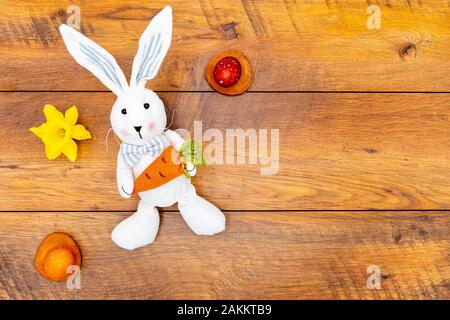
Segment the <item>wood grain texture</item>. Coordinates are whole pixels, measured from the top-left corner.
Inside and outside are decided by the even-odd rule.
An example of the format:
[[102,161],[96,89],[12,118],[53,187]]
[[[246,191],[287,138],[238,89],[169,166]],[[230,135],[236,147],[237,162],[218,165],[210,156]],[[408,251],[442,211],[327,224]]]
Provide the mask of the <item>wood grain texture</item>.
[[[327,299],[449,299],[450,263],[449,259],[450,241],[448,233],[450,222],[448,212],[294,212],[228,213],[228,228],[224,233],[211,237],[199,237],[192,234],[177,212],[163,214],[160,232],[153,245],[131,252],[120,249],[109,240],[110,230],[128,213],[36,213],[2,213],[0,228],[0,299],[112,299],[116,298],[127,299],[205,299],[212,298],[235,299]],[[68,290],[64,283],[51,283],[41,277],[34,269],[33,262],[35,251],[44,236],[56,230],[68,232],[78,241],[83,254],[80,290]],[[381,290],[367,290],[368,265],[378,265],[381,270]]]
[[[253,64],[256,78],[250,90],[274,91],[281,90],[433,91],[448,91],[450,86],[448,74],[450,70],[450,8],[447,0],[405,1],[401,0],[377,1],[355,0],[344,1],[306,0],[297,1],[203,0],[156,1],[132,0],[124,2],[107,0],[87,1],[76,1],[81,10],[81,31],[106,48],[117,58],[125,73],[129,75],[138,40],[150,19],[166,4],[172,5],[174,10],[174,33],[172,47],[158,77],[148,85],[159,90],[210,90],[204,78],[203,72],[208,60],[217,53],[226,49],[243,50]],[[67,8],[73,2],[57,0],[19,1],[0,1],[0,90],[106,90],[93,76],[75,63],[63,45],[57,27],[67,20]],[[369,16],[366,12],[369,4],[378,4],[381,9],[381,30],[369,30],[365,22]]]
[[[204,0],[172,1],[52,0],[22,1],[0,0],[0,91],[42,91],[46,92],[0,92],[0,299],[378,299],[450,299],[450,153],[449,94],[450,82],[450,6],[448,0],[392,1],[353,0],[343,1],[321,0]],[[161,214],[161,228],[155,243],[130,253],[114,245],[109,236],[114,226],[136,209],[138,199],[122,200],[116,191],[115,164],[118,146],[112,134],[105,144],[113,95],[107,92],[54,92],[50,91],[107,91],[97,79],[74,62],[64,46],[57,27],[68,19],[67,8],[73,3],[81,8],[81,31],[111,52],[129,76],[138,41],[151,18],[167,3],[174,8],[173,44],[157,78],[147,84],[165,100],[168,117],[175,111],[174,128],[184,128],[194,133],[194,121],[202,121],[202,130],[217,129],[225,135],[226,129],[279,129],[279,172],[265,177],[259,171],[268,164],[248,164],[249,151],[236,150],[236,159],[244,160],[244,164],[211,165],[193,178],[199,194],[227,211],[227,231],[212,237],[195,237],[172,207]],[[62,157],[54,162],[46,160],[42,143],[27,129],[44,121],[42,108],[48,102],[63,110],[76,103],[80,111],[80,121],[93,133],[93,140],[79,142],[79,158],[75,164]],[[83,255],[81,290],[67,290],[65,284],[47,282],[33,269],[34,253],[46,234],[57,231],[68,232],[79,242]],[[248,94],[232,98],[206,92],[182,92],[211,90],[203,76],[209,58],[226,49],[242,50],[251,61],[255,78]],[[366,8],[373,3],[381,7],[381,30],[368,30]],[[381,267],[381,290],[369,290],[366,285],[369,265]],[[432,92],[436,93],[339,93],[335,91],[359,91]],[[319,94],[293,91],[324,91]]]
[[[183,128],[194,132],[194,120],[202,121],[203,132],[212,128],[219,129],[226,138],[226,129],[279,129],[279,153],[278,172],[273,175],[261,175],[260,169],[270,166],[262,163],[250,164],[248,151],[235,149],[234,164],[218,164],[199,169],[199,174],[193,180],[199,193],[225,210],[263,210],[400,209],[450,209],[450,190],[448,186],[450,171],[450,128],[448,116],[450,96],[439,94],[279,94],[256,93],[230,98],[213,93],[161,93],[169,116],[175,110],[173,128]],[[3,121],[0,131],[2,142],[0,146],[0,207],[2,211],[29,210],[107,210],[136,210],[137,199],[123,200],[116,191],[115,170],[118,144],[111,133],[106,150],[105,139],[109,126],[109,110],[115,98],[110,93],[44,93],[0,93],[0,117]],[[81,116],[79,121],[91,131],[94,139],[80,142],[78,162],[71,163],[63,156],[53,162],[45,159],[44,144],[27,129],[44,121],[42,110],[44,104],[50,102],[64,110],[72,104],[77,104]],[[269,155],[277,149],[269,146]],[[237,159],[243,160],[246,164],[237,164]],[[247,144],[248,149],[258,149]]]

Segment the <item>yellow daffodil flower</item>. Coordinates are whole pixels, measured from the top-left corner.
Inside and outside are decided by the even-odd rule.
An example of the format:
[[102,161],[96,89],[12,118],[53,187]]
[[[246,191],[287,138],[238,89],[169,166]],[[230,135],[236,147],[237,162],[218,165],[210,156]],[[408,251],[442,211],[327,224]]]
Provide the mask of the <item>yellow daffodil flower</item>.
[[46,157],[50,160],[56,159],[62,152],[70,161],[75,161],[77,156],[77,145],[73,139],[80,140],[90,139],[91,135],[82,124],[76,124],[78,117],[78,111],[76,106],[72,106],[66,111],[64,115],[52,105],[47,104],[44,108],[44,114],[47,121],[38,127],[30,128],[31,133],[32,132],[42,140],[45,146]]

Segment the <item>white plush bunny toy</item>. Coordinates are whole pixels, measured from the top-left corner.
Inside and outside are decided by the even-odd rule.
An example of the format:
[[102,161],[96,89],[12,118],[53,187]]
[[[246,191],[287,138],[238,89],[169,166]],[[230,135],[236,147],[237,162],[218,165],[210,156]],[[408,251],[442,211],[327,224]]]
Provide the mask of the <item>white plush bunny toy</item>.
[[141,200],[135,213],[117,225],[112,232],[112,240],[120,247],[131,250],[151,243],[155,239],[159,226],[159,213],[155,207],[166,207],[178,202],[178,208],[187,225],[198,235],[212,235],[225,230],[225,217],[219,209],[204,199],[197,195],[194,187],[184,173],[186,169],[191,176],[195,174],[195,167],[190,163],[183,164],[176,160],[176,152],[184,142],[181,136],[170,130],[166,130],[166,115],[164,105],[156,93],[145,88],[146,81],[155,77],[170,46],[172,34],[172,8],[167,6],[155,16],[144,32],[139,42],[139,48],[133,62],[131,79],[128,85],[124,74],[111,54],[91,40],[67,25],[61,25],[60,30],[66,47],[76,61],[91,72],[117,96],[111,112],[110,119],[114,132],[122,141],[117,160],[117,182],[120,195],[128,199],[133,193],[138,194]]

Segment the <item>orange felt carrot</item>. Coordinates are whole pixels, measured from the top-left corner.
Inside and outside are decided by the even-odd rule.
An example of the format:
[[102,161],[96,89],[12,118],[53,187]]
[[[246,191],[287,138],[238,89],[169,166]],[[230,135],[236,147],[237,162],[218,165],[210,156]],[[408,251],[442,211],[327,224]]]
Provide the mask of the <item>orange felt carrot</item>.
[[161,186],[184,173],[184,168],[178,153],[173,146],[170,146],[165,149],[163,153],[148,166],[137,178],[134,183],[134,189],[133,194],[135,194]]

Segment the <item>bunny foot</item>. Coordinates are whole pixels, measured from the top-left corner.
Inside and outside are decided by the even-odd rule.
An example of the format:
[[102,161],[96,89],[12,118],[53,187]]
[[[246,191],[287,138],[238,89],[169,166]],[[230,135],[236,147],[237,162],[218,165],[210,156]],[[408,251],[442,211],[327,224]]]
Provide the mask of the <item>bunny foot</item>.
[[137,212],[121,222],[115,227],[111,235],[113,242],[120,247],[128,250],[132,250],[144,246],[153,242],[158,232],[160,219],[158,211],[155,207],[147,205],[141,200]]
[[226,220],[224,214],[215,206],[196,194],[191,197],[182,199],[178,202],[178,206],[180,213],[191,230],[198,235],[213,235],[223,231],[225,228],[225,224]]

